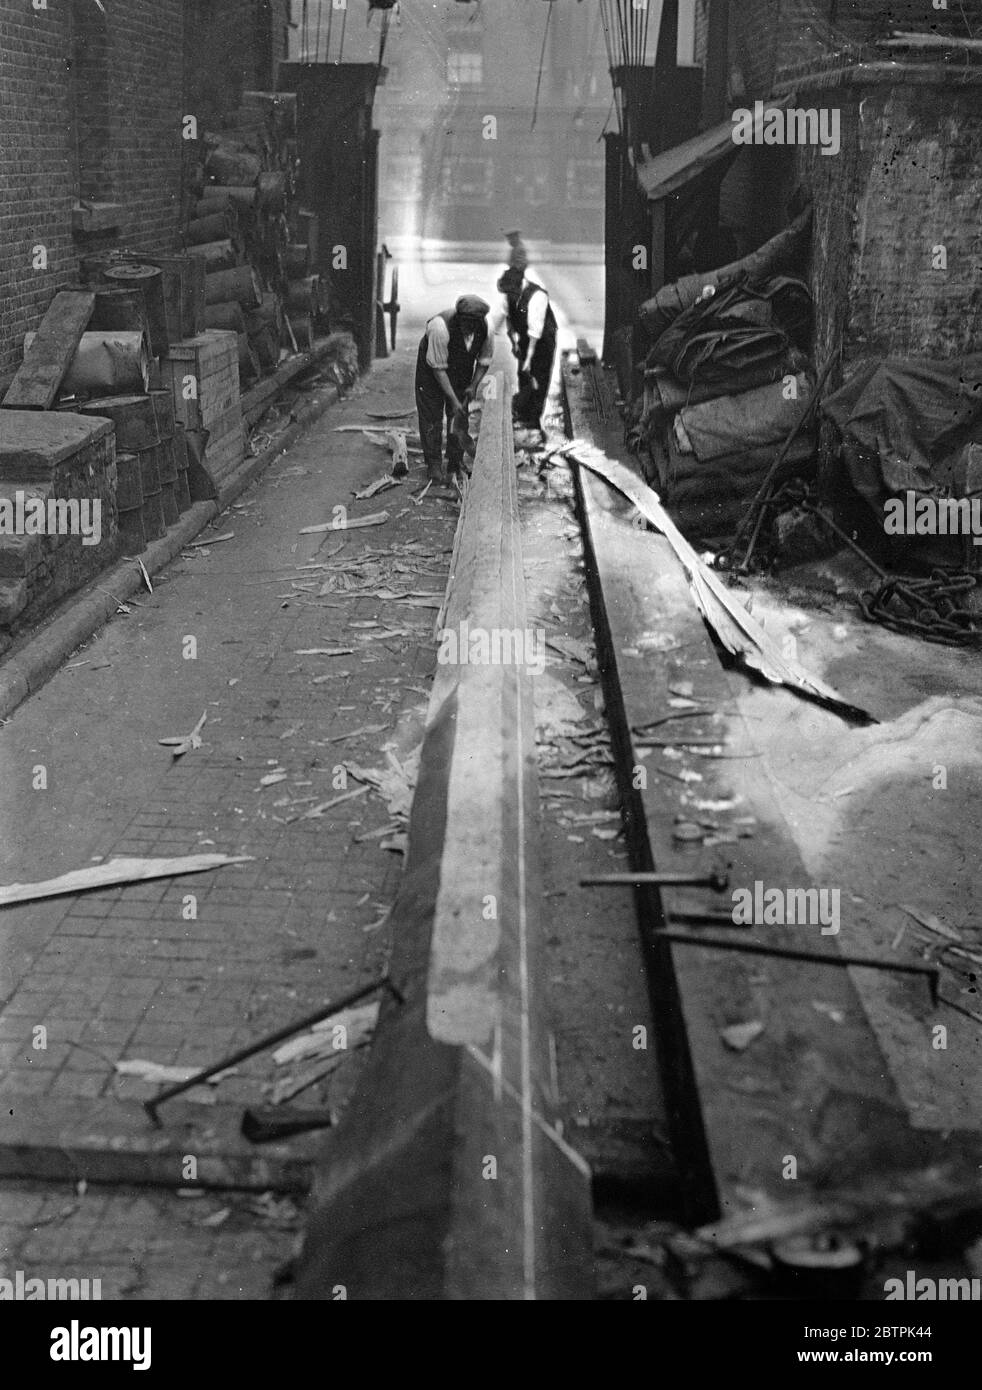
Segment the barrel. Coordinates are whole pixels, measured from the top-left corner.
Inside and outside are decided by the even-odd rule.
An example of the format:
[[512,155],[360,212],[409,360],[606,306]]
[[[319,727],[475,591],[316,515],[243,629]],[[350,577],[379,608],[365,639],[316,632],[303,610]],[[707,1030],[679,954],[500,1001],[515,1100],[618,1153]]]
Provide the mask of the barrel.
[[112,265],[118,264],[122,258],[121,253],[114,249],[105,249],[100,251],[88,253],[80,258],[80,265],[83,278],[90,287],[105,283],[103,278],[105,270]]
[[254,309],[260,305],[263,297],[261,285],[252,267],[247,264],[228,270],[220,270],[208,275],[205,290],[207,304],[226,303],[235,299],[244,309]]
[[206,267],[200,259],[189,255],[177,256],[153,256],[147,258],[148,263],[161,268],[169,343],[175,343],[197,335],[204,328],[204,312]]
[[[164,393],[156,392],[94,398],[76,407],[79,413],[113,420],[115,430],[116,451],[131,452],[139,451],[156,446],[162,437],[159,417],[155,405],[156,399]],[[171,396],[170,415],[173,420],[173,400]]]
[[[145,393],[149,382],[150,352],[144,332],[122,331],[84,333],[61,386],[61,394],[122,394],[133,391]],[[26,354],[36,335],[33,331],[25,334],[24,349]]]
[[176,483],[178,470],[173,438],[161,442],[156,451],[157,455],[158,474],[162,485]]
[[168,329],[162,271],[158,266],[148,262],[131,260],[107,266],[104,272],[104,279],[115,286],[132,290],[142,290],[145,302],[151,355],[156,357],[166,354],[168,343]]
[[230,202],[238,208],[240,212],[252,212],[255,207],[257,198],[257,188],[253,185],[242,186],[214,184],[205,186],[197,205],[197,215],[204,215],[211,203]]
[[304,313],[313,315],[317,312],[318,304],[318,276],[307,276],[301,279],[296,279],[287,286],[285,297],[285,306],[288,312]]
[[206,273],[211,274],[233,268],[236,264],[236,253],[234,245],[230,239],[223,239],[187,247],[188,254],[202,259],[205,263]]
[[247,327],[246,320],[242,306],[235,300],[224,303],[206,305],[205,318],[206,329],[232,331],[238,333],[245,332]]
[[141,288],[106,288],[95,290],[95,306],[87,327],[92,331],[124,330],[129,331],[149,331],[146,298]]
[[120,508],[118,512],[118,531],[124,554],[136,555],[146,548],[147,542],[144,519],[144,509],[142,504],[137,507],[125,510]]
[[143,503],[142,472],[138,456],[131,453],[116,453],[117,481],[116,493],[119,512],[141,509]]
[[158,450],[157,446],[139,451],[136,456],[139,462],[143,495],[144,500],[141,513],[144,532],[147,541],[161,538],[166,530],[161,493]]
[[263,373],[268,373],[275,369],[279,360],[279,350],[278,339],[274,338],[273,332],[269,326],[263,324],[255,331],[248,335],[249,341]]
[[230,204],[217,211],[197,216],[189,221],[185,235],[187,244],[193,246],[224,240],[237,230],[238,220],[232,205]]
[[255,184],[262,172],[262,160],[256,154],[222,147],[213,150],[209,153],[206,166],[208,174],[216,183],[234,186]]
[[173,392],[168,388],[150,391],[160,440],[163,441],[172,439],[175,433],[176,419]]
[[159,464],[156,446],[138,451],[137,456],[141,472],[141,482],[144,500],[159,493],[160,489],[160,481]]

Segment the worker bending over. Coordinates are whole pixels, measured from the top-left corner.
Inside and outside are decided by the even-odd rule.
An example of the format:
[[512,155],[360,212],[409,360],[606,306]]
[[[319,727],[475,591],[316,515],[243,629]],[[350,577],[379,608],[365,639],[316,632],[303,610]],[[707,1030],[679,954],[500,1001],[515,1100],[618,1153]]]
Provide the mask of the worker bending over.
[[468,409],[491,363],[493,354],[493,332],[488,316],[490,311],[487,303],[475,295],[464,295],[457,300],[453,309],[441,312],[428,321],[418,349],[415,379],[415,395],[421,444],[428,477],[437,482],[445,481],[442,460],[443,419],[447,419],[446,463],[449,474],[459,473],[462,467],[463,449],[458,432],[466,433]]
[[539,285],[527,279],[525,273],[517,267],[509,267],[498,280],[498,288],[503,296],[507,329],[518,364],[519,390],[513,401],[513,417],[516,425],[541,431],[541,418],[551,381],[557,344],[557,323],[546,291]]

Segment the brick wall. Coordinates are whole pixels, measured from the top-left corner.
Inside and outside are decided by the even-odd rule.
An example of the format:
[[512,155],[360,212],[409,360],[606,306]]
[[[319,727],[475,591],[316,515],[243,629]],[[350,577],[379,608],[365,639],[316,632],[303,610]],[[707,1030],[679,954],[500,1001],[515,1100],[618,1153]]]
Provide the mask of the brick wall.
[[[24,0],[0,0],[4,40],[0,53],[0,185],[5,193],[0,212],[0,294],[3,304],[0,375],[9,375],[20,361],[23,332],[35,327],[57,287],[78,278],[78,254],[88,248],[71,234],[71,216],[74,200],[80,195],[123,204],[124,212],[117,239],[138,250],[174,246],[178,226],[183,98],[183,0],[131,0],[109,7],[105,20],[91,0],[65,0],[37,12]],[[47,248],[47,270],[32,270],[32,248],[41,243]]]
[[[21,0],[0,0],[3,40],[0,46],[0,215],[0,305],[2,309],[2,334],[0,338],[0,372],[12,369],[20,359],[23,333],[37,326],[38,317],[59,284],[74,275],[77,263],[70,230],[74,182],[69,88],[65,78],[65,64],[71,48],[70,14],[63,4],[36,12]],[[32,270],[32,247],[43,243],[47,250],[48,269]]]
[[[817,307],[820,360],[842,334],[847,362],[866,355],[926,355],[946,359],[977,348],[982,336],[982,235],[978,215],[978,152],[982,145],[982,82],[958,86],[941,70],[935,82],[873,83],[800,94],[804,105],[836,105],[841,113],[842,153],[830,158],[811,148],[797,150],[799,178],[812,195],[816,211],[812,275]],[[946,248],[947,270],[932,267],[932,247]]]

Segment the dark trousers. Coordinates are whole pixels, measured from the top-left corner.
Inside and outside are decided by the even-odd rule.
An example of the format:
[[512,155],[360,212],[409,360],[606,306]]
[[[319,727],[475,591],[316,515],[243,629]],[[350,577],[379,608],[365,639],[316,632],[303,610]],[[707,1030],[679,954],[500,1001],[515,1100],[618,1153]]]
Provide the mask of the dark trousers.
[[[514,399],[513,408],[513,417],[516,424],[531,428],[541,428],[541,418],[550,387],[556,351],[556,336],[554,332],[545,335],[537,341],[531,360],[529,373],[519,372],[519,390]],[[532,378],[537,385],[532,386]]]
[[[446,417],[447,431],[446,457],[448,467],[452,470],[461,468],[462,452],[461,445],[451,432],[453,409],[438,382],[433,371],[425,362],[418,361],[415,380],[415,397],[421,445],[427,471],[442,472],[443,424]],[[467,382],[459,386],[453,383],[458,395],[466,388]]]

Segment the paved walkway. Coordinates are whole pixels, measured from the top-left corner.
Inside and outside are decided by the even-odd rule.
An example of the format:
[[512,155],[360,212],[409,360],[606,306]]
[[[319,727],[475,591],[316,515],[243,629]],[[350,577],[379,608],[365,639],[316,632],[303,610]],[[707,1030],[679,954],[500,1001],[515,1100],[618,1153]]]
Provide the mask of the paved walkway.
[[[308,433],[199,539],[234,538],[189,550],[95,638],[0,730],[0,882],[40,880],[115,855],[176,855],[208,850],[253,857],[253,862],[207,873],[7,909],[0,920],[0,1116],[47,1126],[72,1103],[88,1102],[91,1119],[111,1134],[117,1102],[152,1095],[156,1086],[114,1073],[117,1060],[138,1058],[178,1066],[201,1066],[363,983],[383,971],[388,943],[382,917],[393,896],[402,858],[377,833],[392,822],[385,800],[372,789],[313,819],[304,813],[340,794],[338,764],[385,767],[387,747],[403,760],[419,741],[436,650],[430,635],[444,586],[457,513],[455,502],[428,496],[414,505],[421,472],[415,460],[407,483],[366,501],[351,494],[386,471],[388,453],[358,433],[338,433],[336,426],[412,406],[412,351],[404,347]],[[18,1268],[49,1275],[108,1276],[104,1296],[255,1296],[294,1239],[289,1212],[250,1212],[250,1199],[180,1199],[164,1190],[125,1194],[90,1187],[80,1193],[19,1184],[0,1187],[0,1274]],[[261,1103],[280,1070],[265,1052],[215,1087],[220,1107]],[[386,510],[384,525],[304,536],[301,527],[332,520],[343,505],[351,518]],[[353,1057],[329,1090],[304,1092],[299,1101],[339,1106],[359,1070]],[[158,740],[190,731],[205,712],[202,746],[176,761]],[[351,591],[384,588],[439,596],[410,603]],[[302,654],[316,648],[354,648],[342,655]],[[46,1029],[46,1048],[32,1046],[38,1027]]]

